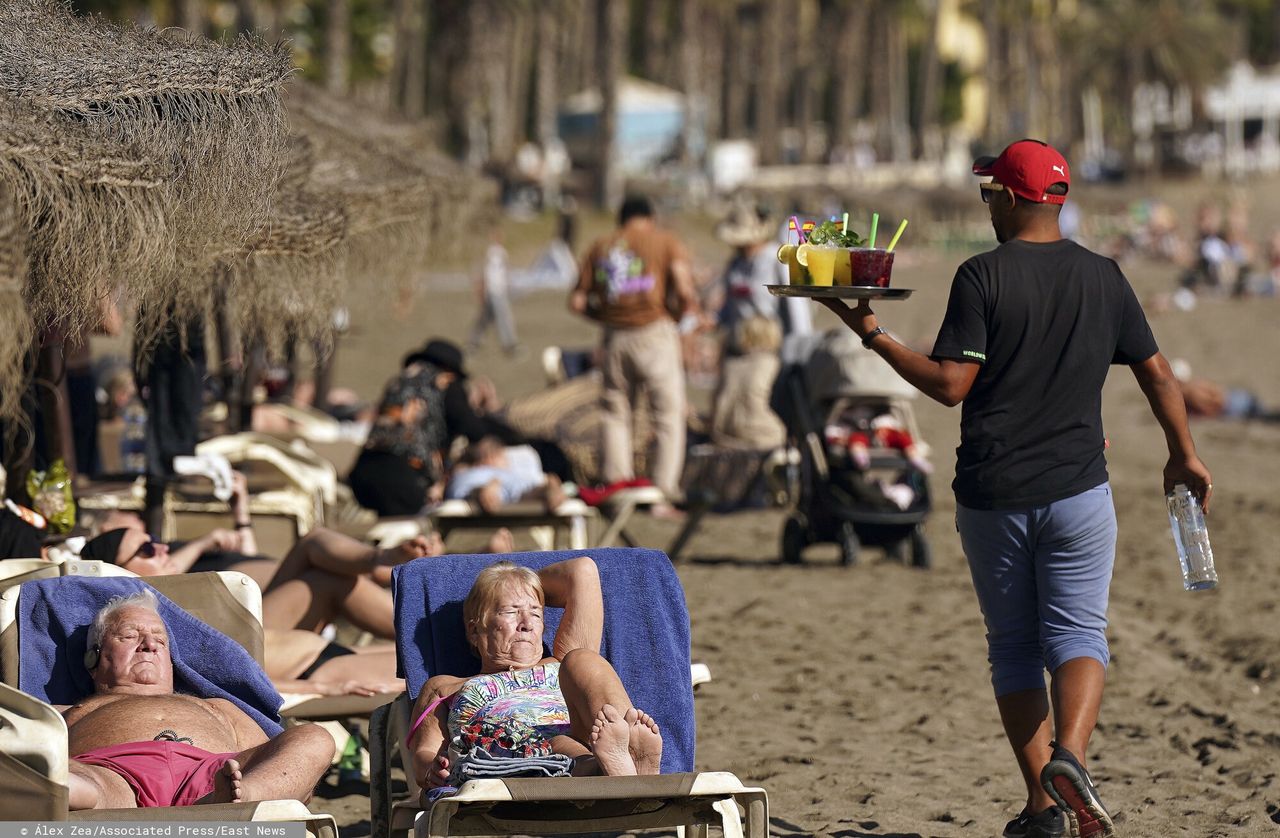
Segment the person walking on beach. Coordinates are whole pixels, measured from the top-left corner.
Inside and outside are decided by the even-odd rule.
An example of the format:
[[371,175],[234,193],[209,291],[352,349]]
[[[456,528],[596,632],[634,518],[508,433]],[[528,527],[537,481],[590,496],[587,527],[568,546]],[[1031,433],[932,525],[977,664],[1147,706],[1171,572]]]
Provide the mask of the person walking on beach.
[[[678,299],[683,319],[693,321],[699,306],[694,292],[688,252],[676,236],[656,225],[652,203],[645,197],[630,197],[621,205],[618,230],[593,242],[582,261],[579,280],[569,299],[570,311],[599,320],[604,327],[602,454],[602,478],[610,483],[633,478],[632,418],[633,400],[642,386],[648,393],[655,435],[655,450],[649,477],[671,502],[678,498],[686,441],[685,382],[678,327],[665,305],[670,288]],[[655,515],[673,514],[672,507],[654,508]]]
[[500,229],[495,228],[490,242],[486,249],[478,283],[479,300],[480,308],[471,330],[468,346],[473,351],[479,348],[490,326],[495,327],[503,351],[509,355],[515,355],[519,350],[514,315],[511,308],[509,296],[509,255],[502,243]]
[[[979,186],[1000,246],[966,261],[955,274],[946,313],[930,356],[915,352],[886,334],[866,300],[853,309],[838,301],[824,301],[860,338],[911,384],[948,407],[963,403],[956,471],[957,526],[986,625],[993,686],[1003,725],[1027,787],[1026,808],[1004,829],[1006,838],[1094,837],[1118,834],[1085,767],[1089,741],[1097,720],[1109,660],[1106,612],[1116,544],[1116,521],[1104,454],[1100,392],[1111,364],[1129,365],[1165,435],[1169,457],[1162,476],[1166,491],[1183,482],[1208,509],[1212,486],[1210,473],[1196,454],[1178,384],[1155,341],[1134,292],[1116,264],[1061,236],[1057,218],[1071,183],[1063,155],[1042,141],[1022,140],[974,163],[974,174],[992,178]],[[1052,673],[1052,724],[1042,671]]]

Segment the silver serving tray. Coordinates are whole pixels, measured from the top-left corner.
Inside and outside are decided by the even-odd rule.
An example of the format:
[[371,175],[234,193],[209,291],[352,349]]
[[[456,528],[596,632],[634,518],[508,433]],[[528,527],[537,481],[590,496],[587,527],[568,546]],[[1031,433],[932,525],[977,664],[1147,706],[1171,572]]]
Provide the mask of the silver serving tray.
[[776,284],[768,284],[764,286],[775,296],[794,297],[804,297],[816,299],[869,299],[900,300],[912,296],[913,289],[903,288],[867,286],[823,286]]

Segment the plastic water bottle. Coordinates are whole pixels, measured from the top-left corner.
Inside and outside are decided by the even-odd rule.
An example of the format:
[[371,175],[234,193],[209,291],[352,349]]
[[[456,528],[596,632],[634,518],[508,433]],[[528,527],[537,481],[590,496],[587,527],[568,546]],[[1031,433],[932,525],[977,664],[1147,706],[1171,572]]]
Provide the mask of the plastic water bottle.
[[1172,493],[1166,497],[1172,531],[1180,562],[1185,590],[1190,591],[1208,590],[1216,587],[1218,581],[1207,529],[1199,501],[1184,484],[1176,484]]
[[348,739],[337,764],[338,772],[339,783],[359,782],[364,779],[363,772],[362,738],[358,726],[351,724],[348,728]]

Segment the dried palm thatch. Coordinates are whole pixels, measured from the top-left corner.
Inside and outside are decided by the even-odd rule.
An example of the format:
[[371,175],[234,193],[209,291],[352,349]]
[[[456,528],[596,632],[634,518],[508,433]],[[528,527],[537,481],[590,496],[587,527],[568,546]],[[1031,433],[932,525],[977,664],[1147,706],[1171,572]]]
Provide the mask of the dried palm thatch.
[[0,420],[13,419],[20,414],[22,389],[25,379],[24,364],[33,334],[31,318],[22,297],[27,271],[27,232],[20,220],[16,198],[6,184],[0,184]]
[[[102,300],[121,287],[136,294],[150,291],[147,281],[151,273],[172,270],[174,254],[164,183],[173,176],[173,168],[148,157],[140,147],[100,137],[86,129],[82,122],[51,113],[40,113],[0,93],[0,182],[9,189],[18,227],[24,231],[29,264],[22,269],[23,291],[31,318],[37,323],[60,326],[72,334],[96,323]],[[54,283],[40,280],[56,276]]]
[[430,144],[405,124],[393,122],[351,102],[334,98],[302,83],[290,86],[286,99],[293,128],[311,141],[316,160],[308,187],[341,203],[349,218],[350,254],[347,273],[354,279],[406,280],[413,272],[426,268],[445,243],[465,240],[471,232],[475,214],[493,205],[496,194],[489,185],[460,171],[450,160],[418,150]]
[[327,343],[334,309],[339,303],[341,274],[345,263],[346,215],[338,204],[296,188],[283,192],[276,201],[269,225],[250,242],[244,252],[225,259],[234,321],[243,335],[259,337],[270,342],[293,336]]
[[[232,43],[217,43],[175,30],[163,31],[114,25],[95,18],[77,18],[61,0],[0,0],[0,90],[36,108],[72,116],[101,137],[138,145],[152,157],[173,163],[174,177],[166,181],[169,233],[175,246],[175,270],[153,272],[154,294],[147,299],[167,304],[146,307],[155,317],[168,318],[206,305],[214,271],[208,269],[220,253],[241,248],[268,223],[272,202],[285,159],[287,123],[278,92],[293,70],[287,49],[244,38]],[[34,277],[58,284],[63,277]]]

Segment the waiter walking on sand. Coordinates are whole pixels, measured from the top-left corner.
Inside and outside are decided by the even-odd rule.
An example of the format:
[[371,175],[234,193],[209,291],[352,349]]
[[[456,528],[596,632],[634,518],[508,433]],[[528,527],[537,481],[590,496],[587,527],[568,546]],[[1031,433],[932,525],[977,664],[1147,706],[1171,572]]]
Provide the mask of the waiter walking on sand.
[[[1129,365],[1165,435],[1170,456],[1163,472],[1165,492],[1182,482],[1209,508],[1211,475],[1196,454],[1176,380],[1155,341],[1136,296],[1116,263],[1062,237],[1057,218],[1071,186],[1068,165],[1059,151],[1037,140],[1022,140],[974,163],[974,174],[992,178],[978,185],[1000,245],[963,263],[953,279],[947,310],[931,355],[917,353],[887,335],[865,299],[854,309],[837,300],[822,301],[914,387],[947,406],[963,403],[956,471],[957,526],[986,625],[993,686],[1003,725],[1027,786],[1026,808],[1005,827],[1005,838],[1036,838],[1116,836],[1112,820],[1086,770],[1087,748],[1099,713],[1109,655],[1104,628],[1116,543],[1116,522],[1104,453],[1100,392],[1111,364]],[[1042,671],[1052,673],[1052,726]]]

